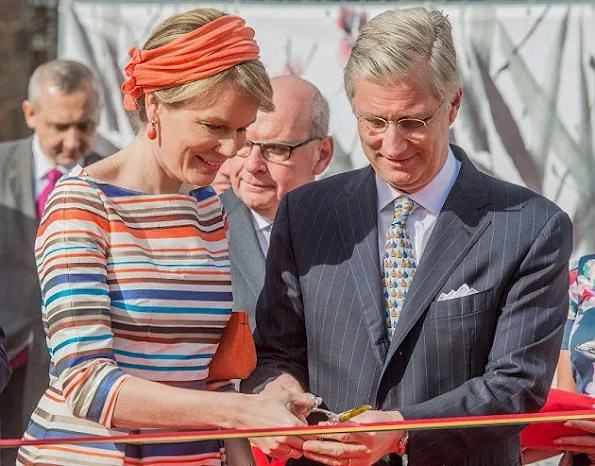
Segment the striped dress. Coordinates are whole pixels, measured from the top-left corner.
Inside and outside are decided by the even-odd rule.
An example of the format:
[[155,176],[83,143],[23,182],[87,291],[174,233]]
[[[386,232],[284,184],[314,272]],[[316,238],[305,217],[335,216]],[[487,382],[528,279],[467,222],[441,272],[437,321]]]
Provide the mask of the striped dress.
[[[230,316],[232,300],[226,222],[220,200],[210,187],[193,191],[192,195],[172,194],[151,195],[128,190],[93,180],[78,166],[67,178],[58,183],[48,202],[36,242],[36,257],[43,295],[43,322],[51,358],[49,386],[32,416],[24,437],[28,439],[48,439],[75,436],[111,436],[129,432],[112,428],[112,417],[116,398],[125,381],[132,376],[193,389],[234,390],[229,381],[207,384],[208,367],[223,329]],[[222,441],[150,445],[116,445],[107,440],[103,444],[30,446],[19,449],[17,465],[156,465],[161,464],[218,466],[226,463]]]

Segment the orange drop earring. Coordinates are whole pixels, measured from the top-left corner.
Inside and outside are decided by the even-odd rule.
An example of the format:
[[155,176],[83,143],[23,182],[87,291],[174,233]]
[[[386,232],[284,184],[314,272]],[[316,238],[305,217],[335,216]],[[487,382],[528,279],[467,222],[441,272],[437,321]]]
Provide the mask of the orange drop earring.
[[148,130],[147,135],[150,140],[155,140],[157,137],[156,122],[153,118],[151,121],[151,128]]

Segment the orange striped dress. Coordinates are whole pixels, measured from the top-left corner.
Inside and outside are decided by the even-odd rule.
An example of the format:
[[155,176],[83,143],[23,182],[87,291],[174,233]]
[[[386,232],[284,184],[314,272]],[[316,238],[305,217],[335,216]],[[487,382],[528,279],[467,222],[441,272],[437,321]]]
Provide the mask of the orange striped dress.
[[120,435],[126,431],[113,429],[112,418],[116,398],[124,382],[131,376],[194,389],[234,390],[229,382],[207,385],[208,368],[222,331],[231,314],[232,300],[226,222],[220,200],[210,187],[193,191],[192,195],[172,194],[149,195],[102,183],[90,177],[78,166],[67,178],[58,183],[48,202],[36,242],[36,257],[43,295],[43,322],[51,358],[49,386],[32,416],[24,437],[28,439],[47,439],[82,436],[107,436],[105,444],[29,446],[19,449],[17,465],[153,465],[162,464],[219,466],[226,463],[223,441],[149,445],[117,445],[109,442],[109,435]]

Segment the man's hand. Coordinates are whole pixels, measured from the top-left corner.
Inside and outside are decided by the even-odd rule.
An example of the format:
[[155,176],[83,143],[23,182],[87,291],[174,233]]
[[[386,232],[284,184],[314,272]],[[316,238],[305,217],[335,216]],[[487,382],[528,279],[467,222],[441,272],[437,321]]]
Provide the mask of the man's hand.
[[553,441],[558,445],[559,450],[569,451],[577,453],[584,453],[588,455],[592,463],[595,463],[595,421],[589,420],[566,421],[565,426],[581,429],[586,431],[584,435],[563,436]]
[[[389,453],[396,452],[400,440],[406,432],[403,431],[391,431],[387,432],[371,432],[336,434],[332,434],[320,436],[315,440],[306,440],[303,445],[304,457],[331,466],[367,466],[376,462]],[[351,422],[362,423],[395,422],[404,420],[400,413],[396,411],[368,411],[353,418]]]

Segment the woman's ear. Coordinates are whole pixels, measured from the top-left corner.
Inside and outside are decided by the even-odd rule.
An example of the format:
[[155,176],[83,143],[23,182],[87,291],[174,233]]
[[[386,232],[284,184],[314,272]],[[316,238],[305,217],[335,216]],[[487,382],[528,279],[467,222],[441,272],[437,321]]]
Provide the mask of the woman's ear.
[[160,103],[154,93],[148,93],[144,95],[145,103],[145,110],[147,121],[151,122],[152,120],[159,121],[159,115]]

